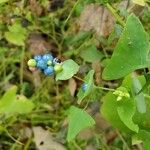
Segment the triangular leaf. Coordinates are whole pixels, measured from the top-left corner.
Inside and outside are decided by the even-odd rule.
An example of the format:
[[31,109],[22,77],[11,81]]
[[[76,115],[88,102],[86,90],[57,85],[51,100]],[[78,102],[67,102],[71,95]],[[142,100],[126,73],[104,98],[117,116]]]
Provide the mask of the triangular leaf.
[[69,125],[68,129],[67,140],[69,141],[73,140],[78,133],[82,130],[88,127],[90,127],[94,125],[95,123],[94,119],[85,111],[74,106],[71,106],[70,110],[69,111]]
[[143,27],[141,23],[138,18],[133,15],[130,15],[127,19],[127,20],[123,33],[116,46],[113,54],[111,59],[109,63],[104,70],[103,75],[103,79],[107,80],[111,80],[121,78],[137,69],[144,68],[150,66],[150,60],[148,60],[148,53],[150,49],[150,46],[148,34],[145,32]]
[[77,63],[70,59],[65,61],[64,61],[62,66],[63,70],[61,72],[57,73],[56,78],[56,80],[66,80],[70,79],[73,75],[77,73],[79,69],[79,67]]
[[87,85],[87,90],[85,91],[82,90],[82,87],[80,88],[78,94],[77,93],[78,101],[79,105],[86,96],[88,96],[92,91],[93,86],[94,88],[93,78],[94,74],[94,70],[93,70],[89,71],[89,72],[86,76],[84,80]]

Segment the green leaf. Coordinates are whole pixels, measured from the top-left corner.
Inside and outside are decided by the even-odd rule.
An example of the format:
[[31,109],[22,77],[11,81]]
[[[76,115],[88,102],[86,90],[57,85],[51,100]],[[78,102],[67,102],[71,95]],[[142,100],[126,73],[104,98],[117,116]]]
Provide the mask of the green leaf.
[[[101,112],[105,119],[109,122],[115,127],[121,130],[122,131],[130,133],[131,132],[127,127],[122,121],[119,116],[118,113],[117,109],[118,107],[117,97],[111,92],[108,92],[103,98],[102,100],[103,102],[101,109]],[[123,99],[120,101],[124,101],[124,97]]]
[[125,76],[137,69],[144,68],[150,66],[150,60],[148,60],[148,55],[150,48],[149,38],[147,33],[145,32],[143,27],[141,23],[138,18],[133,15],[130,15],[127,19],[127,20],[123,33],[116,46],[113,54],[111,59],[109,63],[104,70],[102,75],[104,80],[111,80],[120,78]]
[[17,89],[16,85],[15,87],[14,85],[12,88],[7,91],[1,99],[0,102],[0,114],[4,114],[3,113],[11,115],[15,113],[20,113],[22,114],[31,112],[34,107],[34,104],[25,97],[26,96],[20,95],[16,95]]
[[131,130],[137,133],[138,133],[139,128],[138,125],[135,124],[132,119],[135,113],[136,109],[134,102],[134,100],[132,99],[122,98],[124,99],[119,102],[118,103],[117,111],[122,122]]
[[137,95],[138,92],[142,90],[142,86],[140,82],[137,77],[133,77],[132,79],[133,83],[133,90],[135,97],[134,98],[136,102],[137,110],[141,113],[145,113],[146,111],[146,106],[144,94],[145,93],[141,92]]
[[80,88],[78,94],[77,93],[78,100],[78,104],[80,104],[85,97],[86,97],[91,93],[94,86],[93,79],[94,74],[94,70],[93,70],[89,71],[89,72],[84,79],[85,83],[89,86],[87,86],[87,90],[84,92],[82,89],[82,87]]
[[79,67],[77,63],[70,59],[65,61],[64,61],[62,66],[63,70],[61,72],[57,73],[56,77],[56,81],[59,80],[66,80],[70,79],[73,75],[77,73],[79,69]]
[[70,106],[72,107],[69,110],[69,125],[68,129],[67,140],[69,141],[73,140],[78,133],[82,130],[89,127],[92,127],[95,123],[94,119],[85,111],[74,106]]
[[[150,131],[150,118],[149,120],[150,116],[150,101],[148,97],[147,99],[144,95],[145,104],[146,106],[138,106],[136,105],[140,105],[141,101],[140,103],[138,102],[137,101],[135,94],[136,91],[135,90],[133,86],[133,78],[136,76],[130,75],[128,75],[124,80],[122,84],[122,86],[126,87],[128,90],[129,91],[134,94],[132,95],[134,100],[135,100],[136,107],[136,111],[133,117],[133,120],[136,125],[137,123],[139,127],[143,129],[148,130]],[[140,86],[143,87],[146,83],[145,78],[142,74],[142,76],[135,77],[138,79],[140,83],[138,83],[142,85]],[[146,111],[145,113],[141,113],[141,111],[143,108],[144,107],[146,107]],[[148,91],[144,91],[143,95],[144,94],[145,96],[145,94],[149,95],[150,94],[146,92]],[[143,99],[138,99],[139,101]],[[138,107],[142,107],[141,108],[140,108]],[[139,96],[138,98],[140,98]],[[140,109],[140,111],[138,110]],[[137,88],[136,89],[137,91]]]
[[80,56],[80,57],[84,59],[84,61],[88,62],[99,61],[103,58],[103,54],[99,51],[97,49],[95,45],[91,45],[86,47],[82,50],[81,49]]
[[8,27],[9,31],[4,33],[6,34],[4,35],[7,41],[18,46],[24,46],[24,43],[27,36],[27,30],[21,26],[22,25],[15,23],[17,24],[13,24],[13,25]]

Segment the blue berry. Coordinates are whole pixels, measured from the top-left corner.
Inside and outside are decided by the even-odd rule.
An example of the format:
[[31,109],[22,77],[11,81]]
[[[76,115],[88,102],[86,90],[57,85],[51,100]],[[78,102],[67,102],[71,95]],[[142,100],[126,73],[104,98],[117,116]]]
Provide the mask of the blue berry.
[[51,66],[48,67],[44,70],[44,74],[50,76],[52,76],[54,73],[54,68]]
[[40,69],[46,69],[47,67],[47,63],[43,60],[42,59],[37,62],[37,67]]
[[34,58],[36,61],[40,61],[42,58],[42,56],[41,55],[38,55],[34,56]]
[[44,54],[46,55],[42,55],[44,56],[42,57],[44,61],[48,61],[51,60],[52,61],[53,60],[53,56],[50,54]]
[[61,62],[61,60],[57,58],[54,58],[53,61],[54,66],[56,64],[60,64]]
[[82,83],[82,89],[84,93],[87,89],[88,87],[88,84],[84,83],[83,85]]

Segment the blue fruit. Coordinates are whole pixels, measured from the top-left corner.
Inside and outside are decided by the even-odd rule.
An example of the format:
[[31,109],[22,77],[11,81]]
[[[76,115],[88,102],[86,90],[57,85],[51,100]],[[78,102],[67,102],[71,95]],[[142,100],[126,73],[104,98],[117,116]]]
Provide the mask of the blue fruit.
[[45,61],[53,61],[53,56],[50,54],[46,54],[44,55],[43,55],[42,59]]
[[82,86],[83,93],[84,91],[85,93],[88,87],[88,84],[84,83]]
[[54,68],[51,66],[48,67],[44,70],[44,74],[50,76],[52,76],[54,73]]
[[47,67],[47,63],[43,60],[42,59],[37,62],[37,67],[40,69],[46,69]]
[[61,60],[57,58],[54,58],[53,61],[54,66],[56,64],[60,64],[61,62]]
[[42,58],[42,56],[41,55],[38,55],[34,56],[34,58],[36,61],[40,61]]

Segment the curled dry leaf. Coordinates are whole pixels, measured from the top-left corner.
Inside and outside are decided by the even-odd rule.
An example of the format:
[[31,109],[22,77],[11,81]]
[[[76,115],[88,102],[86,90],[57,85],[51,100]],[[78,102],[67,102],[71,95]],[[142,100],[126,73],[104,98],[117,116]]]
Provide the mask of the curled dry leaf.
[[34,141],[38,150],[65,150],[65,147],[61,144],[55,141],[53,137],[52,138],[52,134],[47,130],[44,130],[42,127],[38,126],[37,127],[33,127],[34,139]]
[[93,4],[90,4],[86,6],[85,7],[82,13],[81,14],[79,21],[80,30],[85,31],[91,31],[89,30],[95,31],[97,35],[100,35],[105,37],[109,35],[113,29],[114,25],[114,20],[110,13],[109,12],[105,7]]

